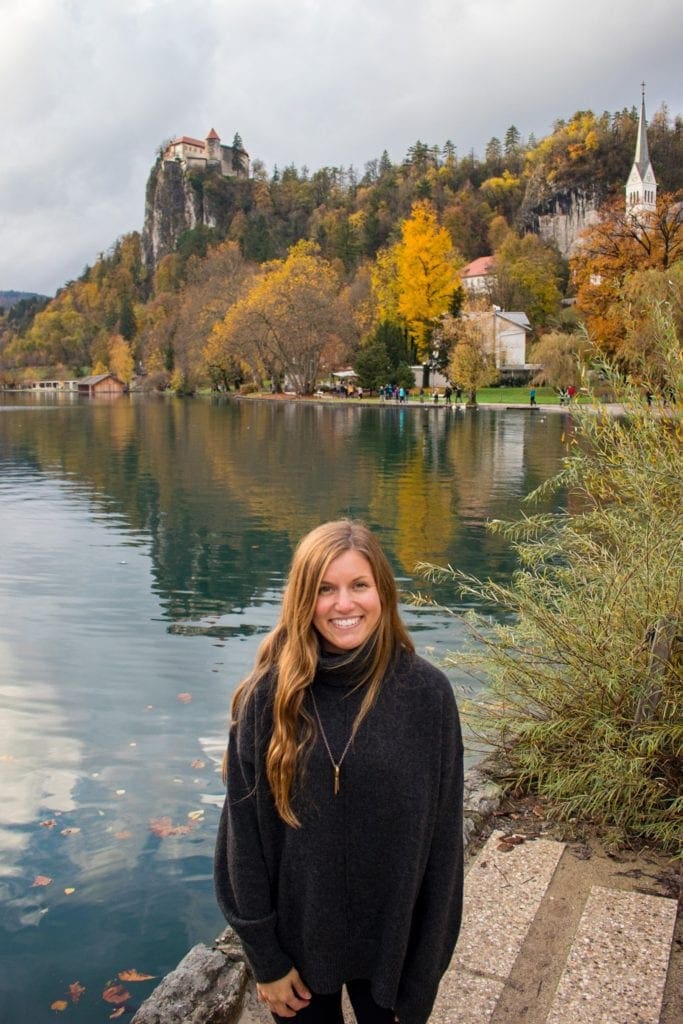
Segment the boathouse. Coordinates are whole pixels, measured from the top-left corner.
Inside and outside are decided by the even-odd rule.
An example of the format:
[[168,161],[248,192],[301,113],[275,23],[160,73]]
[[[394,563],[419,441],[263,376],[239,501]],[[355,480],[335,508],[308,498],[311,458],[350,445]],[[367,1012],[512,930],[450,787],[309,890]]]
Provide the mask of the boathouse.
[[108,372],[83,378],[78,381],[78,394],[91,397],[124,395],[127,386],[117,377],[113,374]]

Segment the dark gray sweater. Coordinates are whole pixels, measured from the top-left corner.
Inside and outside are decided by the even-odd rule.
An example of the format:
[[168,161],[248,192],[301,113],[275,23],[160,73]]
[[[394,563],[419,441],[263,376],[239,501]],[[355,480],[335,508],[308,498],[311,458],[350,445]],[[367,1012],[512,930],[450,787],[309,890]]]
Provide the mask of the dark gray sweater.
[[[229,744],[228,792],[220,822],[215,861],[215,881],[219,905],[242,941],[258,981],[267,982],[283,977],[294,965],[313,992],[336,992],[346,980],[369,979],[376,1003],[396,1010],[402,1024],[425,1024],[458,936],[462,906],[462,740],[452,686],[442,672],[417,656],[403,651],[383,682],[377,702],[363,722],[342,766],[340,794],[333,795],[333,769],[321,738],[318,734],[292,804],[302,827],[290,828],[276,813],[263,766],[272,726],[272,680],[262,680]],[[318,669],[313,685],[320,718],[336,761],[344,750],[363,692],[352,688],[348,670]]]

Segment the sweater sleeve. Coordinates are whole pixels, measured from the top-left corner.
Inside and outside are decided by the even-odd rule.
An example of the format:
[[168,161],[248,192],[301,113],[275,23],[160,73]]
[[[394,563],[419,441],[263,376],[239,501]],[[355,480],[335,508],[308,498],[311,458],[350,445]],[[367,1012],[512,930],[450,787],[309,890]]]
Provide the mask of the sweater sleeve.
[[[277,918],[259,818],[259,784],[254,758],[253,721],[232,729],[228,746],[228,774],[227,793],[220,820],[214,862],[214,880],[218,903],[224,915],[241,940],[257,981],[266,983],[285,976],[294,965],[281,946],[277,934]],[[254,715],[253,702],[249,712]]]
[[399,988],[396,1009],[401,1024],[422,1024],[428,1019],[437,993],[440,980],[451,959],[460,928],[462,913],[463,868],[463,749],[458,713],[450,683],[442,701],[441,742],[441,774],[436,821],[426,867],[413,914],[410,937]]

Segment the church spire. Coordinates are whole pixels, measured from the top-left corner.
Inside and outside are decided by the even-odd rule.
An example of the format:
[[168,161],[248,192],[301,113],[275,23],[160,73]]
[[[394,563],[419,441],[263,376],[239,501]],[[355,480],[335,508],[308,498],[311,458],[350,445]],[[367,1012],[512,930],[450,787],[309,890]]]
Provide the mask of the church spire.
[[650,159],[647,136],[647,125],[645,111],[645,82],[641,86],[641,103],[634,161],[626,186],[626,210],[635,216],[644,212],[654,212],[656,208],[656,197],[657,185]]
[[650,162],[647,137],[647,128],[645,112],[645,82],[641,83],[641,103],[634,163],[635,162],[642,176],[644,176]]

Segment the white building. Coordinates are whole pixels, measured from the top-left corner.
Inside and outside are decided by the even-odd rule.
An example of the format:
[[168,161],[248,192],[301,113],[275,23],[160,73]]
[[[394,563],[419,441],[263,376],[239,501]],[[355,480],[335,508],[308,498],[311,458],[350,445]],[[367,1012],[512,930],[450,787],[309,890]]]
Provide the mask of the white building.
[[460,275],[463,287],[470,294],[488,294],[494,275],[494,256],[484,256],[476,259],[463,268]]
[[641,104],[635,153],[634,162],[625,187],[627,213],[636,216],[643,213],[656,211],[657,184],[652,166],[650,161],[647,136],[647,126],[645,114],[644,82],[642,88]]
[[529,368],[526,362],[526,339],[531,330],[531,324],[525,312],[519,311],[504,311],[494,307],[491,311],[465,313],[464,318],[478,322],[481,326],[483,335],[486,339],[488,349],[494,356],[496,367],[504,372],[522,371]]

